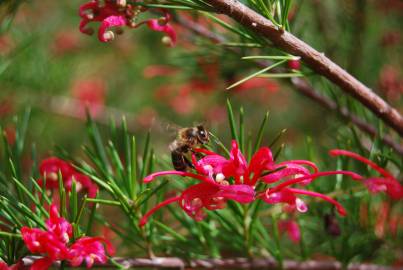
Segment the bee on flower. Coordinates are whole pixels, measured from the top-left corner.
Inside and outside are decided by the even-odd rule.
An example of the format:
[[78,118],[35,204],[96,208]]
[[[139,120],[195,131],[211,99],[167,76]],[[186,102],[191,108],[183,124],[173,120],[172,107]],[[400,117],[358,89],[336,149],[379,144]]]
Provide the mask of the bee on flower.
[[[214,152],[204,149],[193,149],[204,157],[197,159],[195,154],[192,155],[192,161],[193,171],[164,171],[154,173],[144,178],[144,183],[149,183],[159,176],[174,175],[196,179],[201,182],[190,186],[179,195],[168,199],[158,204],[145,214],[140,221],[140,226],[145,225],[152,214],[162,207],[175,202],[184,210],[186,214],[197,221],[202,220],[206,215],[204,210],[216,210],[224,208],[228,200],[232,200],[242,204],[247,204],[259,199],[269,204],[286,204],[294,207],[300,212],[306,212],[309,208],[301,196],[317,197],[334,205],[340,215],[345,216],[346,212],[342,205],[332,198],[323,194],[301,188],[295,188],[294,185],[306,186],[319,177],[340,174],[349,176],[356,180],[361,180],[362,176],[350,171],[332,171],[320,172],[313,162],[305,160],[292,160],[276,163],[270,148],[262,147],[256,152],[248,162],[239,147],[234,139],[230,152],[229,159]],[[267,187],[263,190],[257,189],[258,183],[263,183]]]

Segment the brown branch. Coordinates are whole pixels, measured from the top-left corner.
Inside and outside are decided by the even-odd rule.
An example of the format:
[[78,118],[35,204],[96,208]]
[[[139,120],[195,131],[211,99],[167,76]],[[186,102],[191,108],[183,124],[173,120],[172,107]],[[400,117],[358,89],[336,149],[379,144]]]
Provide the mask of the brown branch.
[[347,93],[351,95],[369,109],[403,137],[403,116],[370,89],[324,55],[290,33],[274,25],[272,22],[240,2],[236,0],[204,0],[209,4],[218,12],[226,15],[232,18],[244,26],[267,38],[277,47],[291,54],[298,56],[313,70],[317,73],[325,77],[337,85]]
[[[207,259],[197,259],[186,261],[180,258],[172,257],[157,257],[152,259],[142,258],[114,258],[114,261],[122,265],[127,269],[132,268],[142,268],[146,267],[151,268],[166,268],[183,269],[187,268],[198,269],[278,269],[276,261],[271,258],[258,258],[254,259],[244,258]],[[283,270],[336,270],[343,269],[341,263],[334,261],[308,261],[302,262],[289,260],[285,260]],[[402,267],[392,267],[369,264],[352,264],[346,269],[353,270],[402,270]],[[31,266],[34,261],[41,257],[27,257],[23,259],[24,267]],[[100,265],[95,263],[93,267],[110,268],[116,268],[116,266],[112,264]],[[60,265],[60,263],[56,263],[55,265]]]
[[[361,130],[369,135],[373,138],[378,134],[376,128],[362,120],[355,115],[350,113],[348,109],[344,107],[339,107],[336,102],[320,94],[311,86],[307,80],[300,78],[293,78],[288,81],[295,87],[292,87],[305,96],[311,99],[327,109],[337,111],[341,116],[350,121]],[[226,43],[227,41],[222,36],[218,35],[193,21],[180,16],[176,17],[177,22],[195,33],[206,38],[215,43]],[[394,149],[399,154],[403,155],[403,146],[400,144],[395,142],[391,136],[386,135],[382,137],[382,141]],[[238,54],[240,52],[235,48],[231,47],[227,47],[227,49]],[[256,61],[254,62],[261,67],[265,67],[268,65],[262,62]]]

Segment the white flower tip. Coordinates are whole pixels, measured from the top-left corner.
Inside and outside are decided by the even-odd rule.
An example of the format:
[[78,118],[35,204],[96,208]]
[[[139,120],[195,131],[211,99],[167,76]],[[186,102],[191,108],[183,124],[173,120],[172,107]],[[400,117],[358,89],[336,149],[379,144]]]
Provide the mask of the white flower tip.
[[164,36],[162,39],[162,43],[167,46],[173,46],[173,42],[171,38],[167,36]]
[[127,3],[126,0],[116,0],[116,3],[118,6],[125,7]]
[[296,207],[298,211],[304,213],[308,211],[308,207],[303,200],[302,200],[298,198],[296,198],[295,203],[296,203]]
[[54,172],[52,172],[46,175],[47,180],[54,181],[58,181],[58,174]]
[[115,36],[114,32],[110,31],[106,31],[103,35],[103,39],[106,41],[110,41],[114,39],[115,37]]
[[85,15],[88,20],[93,20],[94,18],[94,14],[92,13],[88,13]]
[[225,175],[221,173],[218,173],[216,176],[215,180],[218,182],[222,182],[225,178]]
[[69,240],[69,236],[66,231],[65,234],[64,232],[62,237],[65,243],[68,243],[70,239]]
[[83,187],[81,183],[80,182],[76,182],[76,192],[80,192],[81,191]]

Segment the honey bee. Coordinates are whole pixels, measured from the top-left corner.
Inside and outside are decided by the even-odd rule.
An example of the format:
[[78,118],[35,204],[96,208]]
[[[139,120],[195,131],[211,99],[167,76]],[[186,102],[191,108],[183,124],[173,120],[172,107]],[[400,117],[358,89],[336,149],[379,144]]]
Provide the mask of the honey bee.
[[190,168],[194,168],[191,162],[187,156],[191,153],[193,148],[198,147],[209,142],[209,137],[208,132],[201,124],[195,127],[183,128],[178,131],[177,137],[169,146],[171,154],[172,163],[176,171],[186,171]]

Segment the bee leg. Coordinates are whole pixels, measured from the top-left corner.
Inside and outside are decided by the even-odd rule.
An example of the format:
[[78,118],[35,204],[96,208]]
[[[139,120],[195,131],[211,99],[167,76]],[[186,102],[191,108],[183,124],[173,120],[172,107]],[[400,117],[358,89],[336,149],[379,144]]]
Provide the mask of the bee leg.
[[189,168],[195,169],[194,165],[192,163],[187,157],[183,156],[184,160],[186,164]]

